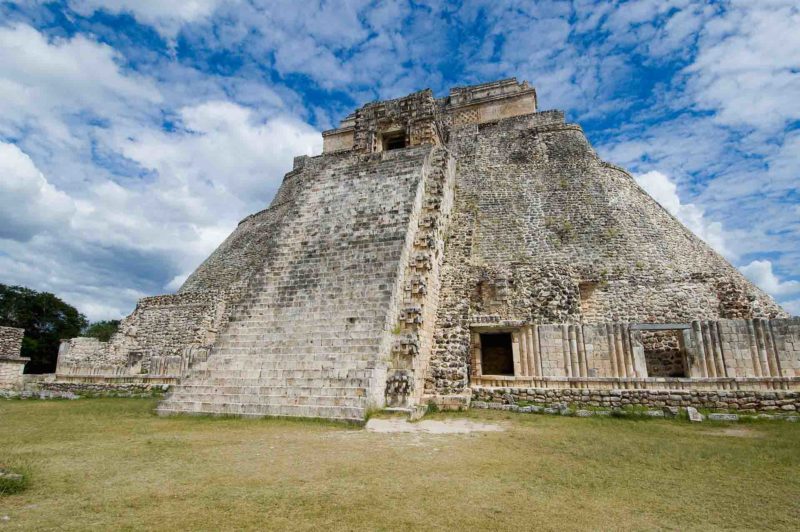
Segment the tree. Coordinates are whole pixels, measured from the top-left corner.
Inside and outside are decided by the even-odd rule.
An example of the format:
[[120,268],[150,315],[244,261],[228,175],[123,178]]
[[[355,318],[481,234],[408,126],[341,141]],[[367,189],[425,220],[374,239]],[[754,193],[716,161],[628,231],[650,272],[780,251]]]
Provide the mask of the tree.
[[102,320],[91,324],[83,331],[82,335],[88,337],[93,337],[99,339],[100,341],[107,342],[113,334],[117,332],[120,324],[120,320]]
[[25,369],[25,373],[49,373],[55,371],[60,341],[78,336],[88,323],[85,317],[77,309],[66,303],[51,293],[39,292],[23,287],[0,284],[0,326],[16,327],[25,329],[21,356],[31,358]]

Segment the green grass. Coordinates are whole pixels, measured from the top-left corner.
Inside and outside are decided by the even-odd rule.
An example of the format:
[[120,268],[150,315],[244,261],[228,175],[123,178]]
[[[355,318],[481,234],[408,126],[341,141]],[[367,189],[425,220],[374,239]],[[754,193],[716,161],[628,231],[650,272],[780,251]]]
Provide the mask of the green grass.
[[541,416],[489,411],[431,415],[436,419],[459,417],[504,425],[506,432],[457,435],[379,434],[340,425],[306,421],[155,417],[153,399],[83,399],[76,401],[0,401],[0,464],[26,467],[28,489],[0,498],[0,529],[127,530],[227,530],[250,529],[334,530],[546,529],[795,529],[800,517],[800,425],[783,422],[747,424],[691,424],[679,421]]
[[[29,476],[28,468],[23,466],[18,465],[12,468],[7,466],[0,465],[0,497],[7,495],[21,492],[28,486]],[[4,475],[1,473],[10,473],[15,476]]]

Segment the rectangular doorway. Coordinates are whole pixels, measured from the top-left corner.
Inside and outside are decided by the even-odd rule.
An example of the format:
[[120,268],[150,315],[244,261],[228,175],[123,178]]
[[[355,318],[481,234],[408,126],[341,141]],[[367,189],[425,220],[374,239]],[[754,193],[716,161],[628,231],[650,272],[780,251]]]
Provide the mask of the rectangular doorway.
[[481,362],[481,371],[483,375],[495,375],[514,376],[514,364],[512,342],[512,334],[508,332],[502,333],[480,333],[480,340]]

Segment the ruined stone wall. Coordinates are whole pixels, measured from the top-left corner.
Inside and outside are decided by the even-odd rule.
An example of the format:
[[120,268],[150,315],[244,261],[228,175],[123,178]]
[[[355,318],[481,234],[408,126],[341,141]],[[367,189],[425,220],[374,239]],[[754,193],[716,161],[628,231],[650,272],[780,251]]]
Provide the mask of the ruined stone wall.
[[[526,386],[673,389],[796,389],[800,386],[800,318],[748,320],[696,320],[688,324],[649,325],[618,323],[592,324],[548,324],[528,325],[520,321],[481,322],[471,324],[471,386]],[[509,332],[513,336],[514,375],[490,375],[483,371],[479,332]],[[662,349],[668,352],[677,351],[682,366],[678,376],[673,370],[663,371],[661,366],[653,366],[647,359],[647,349]]]
[[122,321],[118,332],[107,342],[101,342],[93,338],[76,338],[63,342],[59,351],[57,374],[115,375],[178,372],[183,364],[180,360],[186,356],[186,350],[194,346],[208,346],[213,342],[220,323],[225,315],[224,300],[214,291],[155,296],[141,299],[133,313]]
[[0,327],[0,389],[15,389],[21,386],[23,377],[24,366],[28,359],[22,358],[20,354],[22,342],[24,335],[24,330],[19,328],[4,327]]
[[642,334],[642,340],[648,375],[652,377],[686,377],[686,367],[684,363],[684,351],[682,345],[682,336],[676,331],[649,331]]
[[401,131],[405,132],[407,146],[415,146],[423,144],[436,144],[440,142],[437,126],[438,105],[430,90],[425,90],[399,99],[383,101],[365,105],[355,112],[353,149],[363,153],[372,153],[380,150],[380,133],[388,131]]
[[16,389],[22,386],[24,375],[23,375],[25,363],[28,361],[24,359],[12,359],[0,358],[0,389]]
[[456,197],[446,244],[438,322],[432,368],[427,387],[431,393],[458,393],[468,384],[469,324],[487,319],[521,321],[525,323],[686,322],[695,319],[758,317],[784,317],[785,312],[645,193],[627,173],[598,159],[579,126],[564,123],[562,113],[544,112],[478,125],[453,127],[448,145],[457,161]]
[[553,413],[558,413],[559,409],[566,408],[578,409],[583,408],[618,409],[632,406],[650,408],[675,407],[679,408],[692,407],[710,410],[737,412],[743,414],[753,414],[784,415],[795,416],[800,408],[800,391],[763,390],[734,391],[722,390],[629,390],[581,389],[517,388],[487,388],[479,387],[474,389],[471,405],[477,408],[484,408],[501,405],[532,404],[536,407],[554,409]]
[[323,132],[323,152],[326,154],[342,151],[352,150],[355,138],[353,127],[345,129],[339,129]]
[[769,320],[763,319],[741,320],[697,321],[692,323],[692,329],[684,334],[684,341],[689,355],[690,377],[800,377],[800,318],[795,318]]
[[16,358],[20,357],[21,346],[24,335],[24,329],[8,327],[0,327],[0,358]]

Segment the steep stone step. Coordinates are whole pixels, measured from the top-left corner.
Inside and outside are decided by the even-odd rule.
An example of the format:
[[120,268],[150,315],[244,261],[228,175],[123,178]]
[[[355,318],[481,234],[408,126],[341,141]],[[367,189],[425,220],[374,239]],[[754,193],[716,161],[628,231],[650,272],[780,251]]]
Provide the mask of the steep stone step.
[[[202,369],[207,370],[221,368],[235,370],[277,370],[281,369],[302,370],[321,370],[340,369],[357,370],[374,369],[374,361],[355,358],[351,359],[343,356],[323,356],[317,355],[313,358],[309,357],[296,356],[291,359],[286,356],[282,355],[273,359],[251,359],[246,356],[234,357],[227,357],[225,362],[216,361],[212,366],[206,365]],[[194,368],[198,371],[202,368]]]
[[355,386],[333,386],[329,387],[295,386],[273,386],[251,385],[220,385],[191,384],[180,386],[179,391],[189,393],[205,394],[209,393],[232,394],[239,394],[270,395],[287,397],[318,396],[344,397],[348,396],[359,397],[366,395],[366,388]]
[[262,271],[251,278],[245,299],[232,308],[229,325],[221,332],[207,361],[191,370],[191,374],[158,408],[162,415],[179,412],[250,416],[301,416],[362,421],[376,376],[385,373],[386,361],[378,361],[389,326],[389,311],[397,280],[398,267],[411,231],[410,222],[422,208],[415,200],[423,183],[423,164],[431,149],[419,148],[373,160],[339,164],[314,179],[315,186],[298,199],[278,238],[280,243],[267,258]]
[[318,406],[366,407],[366,396],[356,397],[314,396],[288,396],[269,394],[256,395],[244,394],[227,394],[207,393],[203,394],[193,393],[181,393],[176,395],[169,399],[168,403],[176,403],[186,401],[220,404],[234,403],[244,405],[263,404],[286,405],[294,406],[299,405]]
[[246,386],[279,387],[291,386],[304,387],[326,387],[330,385],[339,387],[366,388],[370,381],[367,379],[332,379],[328,378],[310,379],[300,379],[272,378],[259,379],[247,378],[223,378],[212,377],[193,382],[200,385],[223,386]]
[[271,379],[279,380],[284,379],[300,380],[307,379],[331,379],[335,380],[346,379],[369,379],[372,375],[372,369],[354,369],[335,367],[320,369],[230,369],[223,367],[217,368],[210,367],[204,370],[193,372],[191,381],[209,378],[224,379],[228,378],[243,379],[256,379],[260,380]]
[[213,415],[230,415],[246,417],[264,417],[268,416],[289,417],[322,418],[354,422],[363,422],[366,412],[366,408],[313,405],[256,404],[244,405],[237,403],[220,404],[197,401],[184,401],[174,402],[164,401],[156,410],[159,415],[182,414]]

